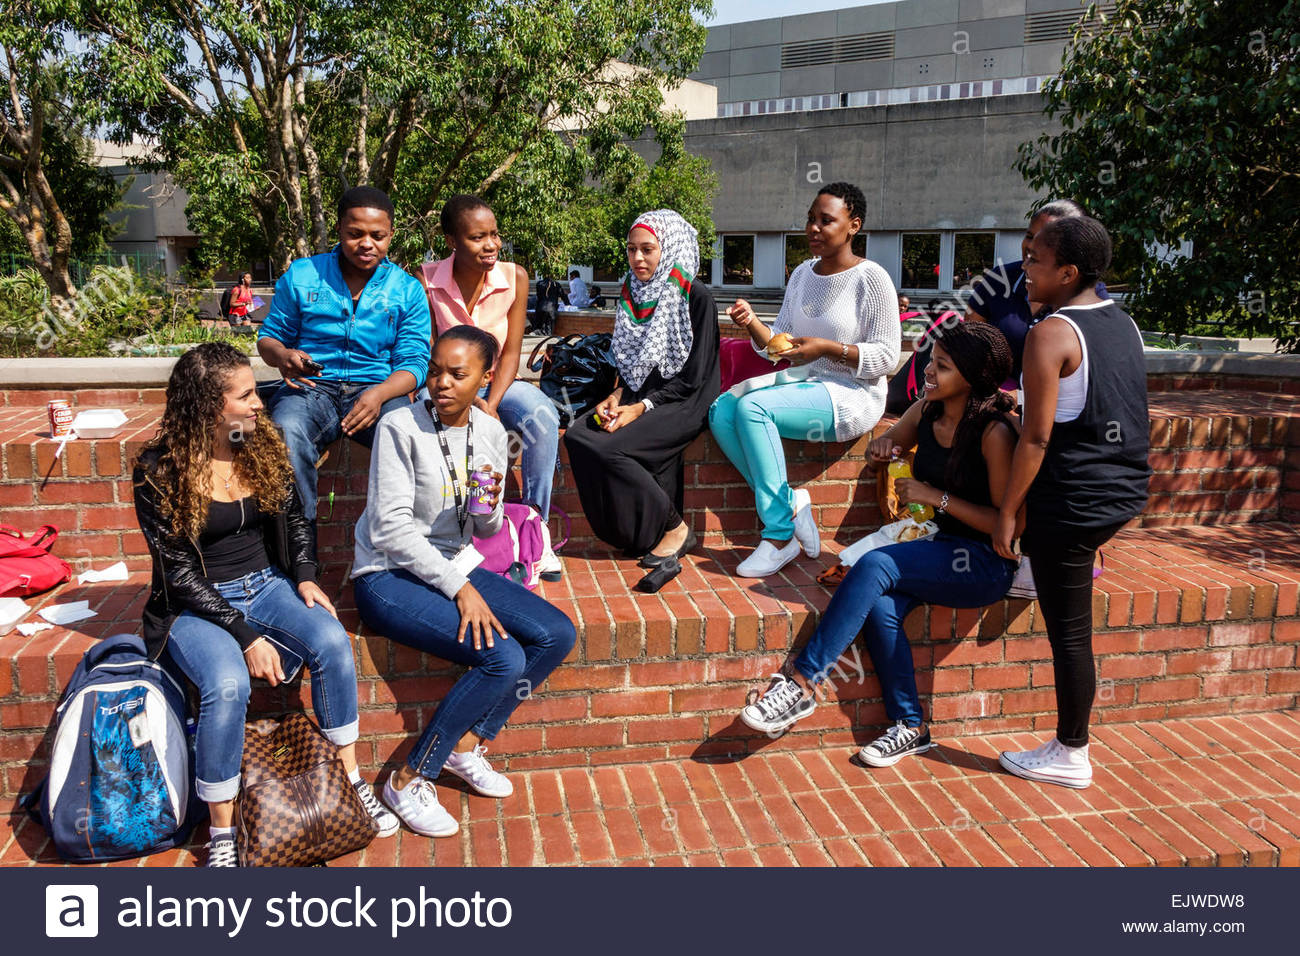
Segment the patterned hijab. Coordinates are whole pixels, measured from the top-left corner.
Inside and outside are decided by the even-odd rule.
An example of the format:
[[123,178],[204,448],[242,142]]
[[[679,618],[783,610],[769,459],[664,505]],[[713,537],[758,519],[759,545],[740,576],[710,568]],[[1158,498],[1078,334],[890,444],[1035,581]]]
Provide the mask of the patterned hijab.
[[682,369],[691,350],[693,335],[689,312],[689,290],[699,266],[698,231],[676,212],[669,210],[656,210],[640,215],[631,228],[646,228],[655,236],[661,248],[661,259],[649,281],[641,282],[629,271],[624,280],[616,313],[612,347],[621,378],[634,391],[639,390],[650,373],[657,369],[666,380]]

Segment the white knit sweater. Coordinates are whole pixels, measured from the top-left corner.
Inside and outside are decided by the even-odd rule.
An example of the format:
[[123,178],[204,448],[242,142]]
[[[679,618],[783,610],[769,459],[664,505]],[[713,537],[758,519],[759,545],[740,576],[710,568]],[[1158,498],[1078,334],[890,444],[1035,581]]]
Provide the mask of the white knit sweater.
[[888,378],[898,365],[901,346],[901,330],[896,290],[884,269],[869,259],[843,272],[825,277],[812,270],[818,258],[803,262],[790,276],[782,306],[772,328],[773,334],[784,332],[794,337],[816,337],[857,346],[859,357],[856,369],[833,359],[819,359],[808,365],[810,379],[824,384],[834,405],[835,435],[837,441],[850,441],[871,430],[884,413]]

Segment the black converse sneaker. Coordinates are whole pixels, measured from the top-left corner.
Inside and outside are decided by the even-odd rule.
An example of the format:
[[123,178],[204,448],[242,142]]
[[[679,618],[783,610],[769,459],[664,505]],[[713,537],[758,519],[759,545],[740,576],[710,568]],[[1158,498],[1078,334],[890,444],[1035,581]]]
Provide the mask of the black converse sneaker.
[[760,698],[743,709],[740,715],[740,720],[752,729],[771,734],[780,733],[813,711],[815,703],[811,697],[807,696],[797,682],[783,674],[774,674],[768,688]]
[[888,767],[898,762],[905,756],[926,751],[933,746],[928,728],[924,730],[918,727],[909,727],[899,720],[895,725],[878,738],[860,750],[859,757],[866,764],[873,767]]
[[209,852],[206,864],[206,868],[223,868],[239,866],[235,840],[231,835],[220,835],[205,845]]
[[387,807],[379,800],[372,787],[363,780],[356,782],[354,786],[363,806],[374,822],[378,836],[385,837],[395,834],[400,828],[400,821],[394,812]]

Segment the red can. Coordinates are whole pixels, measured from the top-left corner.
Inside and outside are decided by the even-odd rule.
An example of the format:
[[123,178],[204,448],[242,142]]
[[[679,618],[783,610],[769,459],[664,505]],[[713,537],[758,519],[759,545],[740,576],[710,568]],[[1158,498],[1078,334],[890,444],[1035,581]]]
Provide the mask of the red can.
[[55,399],[47,402],[47,412],[49,420],[51,438],[63,438],[70,433],[74,415],[69,400]]

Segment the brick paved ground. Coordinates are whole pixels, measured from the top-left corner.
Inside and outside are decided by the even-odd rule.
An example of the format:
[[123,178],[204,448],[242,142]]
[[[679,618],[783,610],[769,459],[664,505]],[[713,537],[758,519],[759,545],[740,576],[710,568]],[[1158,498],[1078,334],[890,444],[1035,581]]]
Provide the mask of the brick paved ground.
[[[449,786],[440,788],[444,804],[457,810],[463,829],[453,838],[431,840],[404,832],[332,865],[391,866],[526,866],[603,864],[672,866],[791,865],[1138,865],[1300,866],[1300,713],[1291,712],[1098,727],[1093,741],[1095,784],[1086,792],[1036,785],[998,771],[997,751],[1034,745],[1033,735],[997,735],[940,740],[935,750],[885,770],[867,770],[850,761],[851,750],[790,750],[781,742],[736,763],[669,762],[514,773],[516,794],[505,802],[470,796]],[[41,827],[18,815],[9,817],[0,840],[0,865],[54,862]],[[177,850],[142,861],[149,866],[193,866],[204,851]]]

